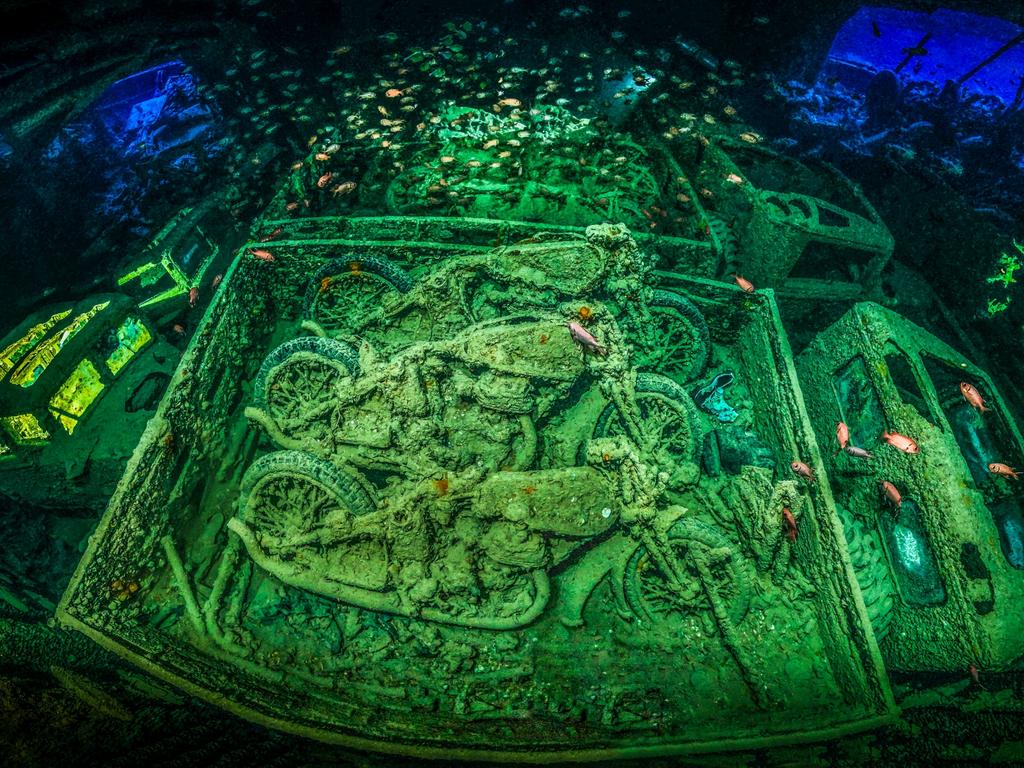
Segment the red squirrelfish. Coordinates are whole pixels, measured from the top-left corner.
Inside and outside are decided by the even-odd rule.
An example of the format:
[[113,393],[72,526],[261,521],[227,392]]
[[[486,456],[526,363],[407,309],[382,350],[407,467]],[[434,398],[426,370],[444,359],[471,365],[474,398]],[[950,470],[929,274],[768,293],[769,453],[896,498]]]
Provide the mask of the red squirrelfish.
[[902,501],[901,495],[897,488],[889,481],[881,481],[881,489],[883,494],[888,501],[892,503],[897,510],[901,509]]
[[985,406],[984,401],[977,388],[968,382],[960,382],[959,387],[963,396],[968,403],[977,410],[982,413],[992,410]]
[[799,461],[793,461],[790,465],[792,471],[796,474],[807,479],[811,483],[815,482],[814,474],[810,467],[804,463]]
[[984,690],[988,690],[981,684],[979,676],[979,668],[973,663],[971,663],[968,668],[969,676],[970,674],[971,684],[976,686]]
[[838,450],[845,450],[849,444],[850,435],[848,426],[843,422],[841,421],[837,423],[836,430],[836,435],[839,446]]
[[251,255],[260,260],[268,262],[273,262],[275,259],[274,255],[270,252],[264,249],[250,249]]
[[189,305],[194,308],[197,304],[199,296],[199,290],[197,286],[193,286],[189,291],[188,297]]
[[787,528],[787,536],[791,542],[795,542],[797,535],[797,524],[794,516],[788,507],[784,507],[782,510],[782,514]]
[[910,454],[917,454],[920,450],[918,445],[913,439],[898,433],[891,433],[887,431],[882,433],[882,440],[901,451]]
[[1019,480],[1020,472],[1003,463],[994,462],[988,464],[988,470],[993,474],[1008,478],[1008,479]]
[[753,283],[738,274],[733,275],[735,283],[745,292],[752,293],[756,290]]

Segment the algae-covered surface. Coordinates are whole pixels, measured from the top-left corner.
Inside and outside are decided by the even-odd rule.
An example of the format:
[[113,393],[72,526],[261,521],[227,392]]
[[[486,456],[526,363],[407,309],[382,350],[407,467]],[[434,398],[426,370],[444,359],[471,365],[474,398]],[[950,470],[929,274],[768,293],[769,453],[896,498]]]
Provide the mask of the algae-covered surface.
[[[954,672],[977,664],[986,669],[1011,669],[1023,653],[1019,606],[1024,584],[1024,526],[1013,478],[1000,476],[990,469],[994,463],[1020,464],[1023,442],[1004,402],[988,376],[959,353],[904,318],[876,304],[861,303],[818,337],[797,359],[801,380],[820,440],[828,440],[839,422],[849,425],[850,441],[871,455],[860,459],[834,449],[828,459],[828,470],[860,584],[888,667],[900,671],[944,670]],[[913,441],[910,453],[884,441],[885,433],[907,436]],[[962,390],[967,386],[984,393],[980,407],[972,406]],[[882,483],[889,483],[900,496],[897,502],[883,493]]]
[[437,224],[409,218],[295,222],[275,226],[272,261],[243,250],[186,354],[62,602],[59,617],[137,664],[236,713],[316,738],[409,755],[548,760],[670,754],[822,738],[876,726],[892,713],[891,697],[828,489],[791,473],[792,460],[822,467],[771,296],[652,269],[655,261],[622,224],[555,230],[453,220],[432,240],[410,236]]

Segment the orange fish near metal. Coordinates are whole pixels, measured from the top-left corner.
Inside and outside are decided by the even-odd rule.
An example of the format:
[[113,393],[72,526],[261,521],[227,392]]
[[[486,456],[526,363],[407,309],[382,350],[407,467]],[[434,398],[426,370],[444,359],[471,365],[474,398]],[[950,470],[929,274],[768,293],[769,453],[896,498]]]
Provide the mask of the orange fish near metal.
[[990,473],[1015,480],[1019,480],[1019,476],[1021,472],[1013,469],[1009,466],[1003,463],[996,462],[988,463],[988,469]]
[[813,484],[815,481],[814,473],[808,465],[799,461],[794,461],[789,465],[792,471],[799,476],[803,477]]
[[754,285],[747,279],[735,273],[733,276],[736,283],[744,292],[751,293],[755,291]]
[[902,497],[898,489],[889,481],[882,481],[880,485],[883,494],[888,501],[893,504],[897,511],[901,509],[902,501]]
[[257,259],[267,262],[271,262],[275,261],[274,255],[270,252],[264,249],[250,249],[249,253]]
[[959,387],[962,394],[966,401],[980,413],[987,412],[991,410],[985,406],[985,402],[977,388],[968,382],[960,382]]
[[189,306],[193,308],[197,305],[199,296],[199,288],[196,286],[191,287],[188,296]]
[[320,176],[316,183],[316,186],[321,189],[325,188],[330,182],[333,177],[333,172],[327,172]]
[[973,663],[971,663],[968,668],[968,672],[970,677],[971,685],[982,689],[983,690],[988,690],[985,686],[981,684],[979,676],[979,668]]
[[782,514],[787,528],[787,536],[791,542],[795,542],[797,537],[797,524],[794,516],[788,507],[784,507],[782,510]]
[[891,433],[885,430],[882,434],[882,440],[895,448],[905,453],[912,454],[917,454],[920,450],[918,445],[913,439],[898,433]]
[[841,421],[837,423],[836,430],[836,435],[839,446],[836,452],[840,450],[845,450],[849,444],[850,437],[849,428],[844,422]]

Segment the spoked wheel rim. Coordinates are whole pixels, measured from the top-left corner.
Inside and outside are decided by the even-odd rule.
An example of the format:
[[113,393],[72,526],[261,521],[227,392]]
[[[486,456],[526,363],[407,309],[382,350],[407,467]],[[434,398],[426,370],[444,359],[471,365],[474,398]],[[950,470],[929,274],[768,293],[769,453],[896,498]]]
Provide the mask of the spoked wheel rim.
[[380,306],[385,296],[393,292],[395,288],[380,276],[356,270],[351,270],[326,279],[330,281],[319,287],[309,309],[310,318],[320,325],[326,332],[339,332],[361,327]]
[[682,520],[669,532],[668,539],[674,561],[673,568],[681,583],[681,589],[676,591],[657,560],[643,545],[635,550],[627,565],[625,587],[627,603],[637,616],[650,621],[672,621],[711,611],[711,603],[701,580],[701,570],[697,565],[697,558],[704,562],[714,581],[713,588],[718,600],[734,625],[740,623],[749,611],[751,591],[748,567],[738,549],[722,534],[710,526],[694,520]]
[[[304,424],[334,400],[337,386],[358,373],[358,355],[350,345],[333,339],[311,336],[291,340],[272,351],[266,358],[257,375],[255,386],[257,405],[263,409],[287,432],[293,432],[297,425]],[[320,423],[324,423],[324,419],[316,419]]]
[[[666,377],[656,374],[642,372],[637,375],[636,388],[636,402],[640,413],[642,433],[641,452],[655,455],[663,453],[676,461],[693,461],[701,446],[701,437],[699,416],[688,394],[677,384]],[[600,416],[594,432],[595,437],[612,437],[626,434],[621,414],[611,403]]]
[[655,291],[650,307],[652,318],[650,339],[643,349],[638,363],[643,369],[666,376],[679,383],[685,383],[699,376],[706,366],[710,350],[708,329],[703,317],[695,305],[683,296],[667,291]]
[[258,459],[247,471],[242,483],[242,518],[267,547],[277,541],[282,544],[329,521],[334,525],[343,525],[353,517],[369,513],[374,507],[371,497],[359,479],[310,454],[298,451],[280,451]]
[[314,275],[306,294],[306,316],[329,334],[352,333],[364,327],[379,311],[382,304],[389,295],[407,292],[411,286],[411,279],[397,266],[382,257],[355,257],[335,259],[325,265]]

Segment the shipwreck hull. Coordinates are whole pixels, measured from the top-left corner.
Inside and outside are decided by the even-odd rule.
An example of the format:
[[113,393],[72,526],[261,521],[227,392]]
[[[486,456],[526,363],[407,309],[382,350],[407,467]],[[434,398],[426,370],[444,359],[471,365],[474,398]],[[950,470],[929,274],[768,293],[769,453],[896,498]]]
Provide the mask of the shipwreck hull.
[[[827,485],[812,493],[793,482],[787,465],[797,457],[821,473],[822,461],[803,405],[789,348],[770,292],[747,295],[735,287],[669,272],[652,273],[653,287],[683,293],[703,312],[711,336],[710,367],[682,388],[691,393],[715,370],[734,370],[733,404],[741,414],[735,427],[708,412],[702,414],[701,469],[691,463],[687,483],[668,495],[687,525],[669,530],[668,541],[712,554],[732,570],[731,581],[693,581],[688,611],[624,615],[615,578],[624,579],[627,599],[658,576],[643,546],[621,529],[593,535],[592,542],[547,567],[551,588],[548,608],[522,627],[500,632],[358,608],[278,581],[253,563],[228,523],[238,509],[242,476],[256,457],[275,447],[243,414],[265,355],[298,332],[311,279],[331,260],[384,256],[417,278],[443,259],[486,251],[542,232],[581,236],[582,230],[494,222],[404,218],[291,220],[267,263],[240,252],[143,436],[58,609],[58,618],[130,662],[218,706],[268,726],[355,748],[420,757],[547,762],[717,752],[821,740],[875,728],[894,717],[895,708]],[[743,429],[763,446],[753,466],[730,457],[739,438],[725,429]],[[593,569],[588,554],[601,546],[621,555],[627,576]],[[773,503],[785,500],[799,517],[799,537],[790,542]],[[711,249],[702,243],[661,241],[658,248],[673,247],[696,265]],[[576,614],[554,609],[560,601],[579,607]]]

